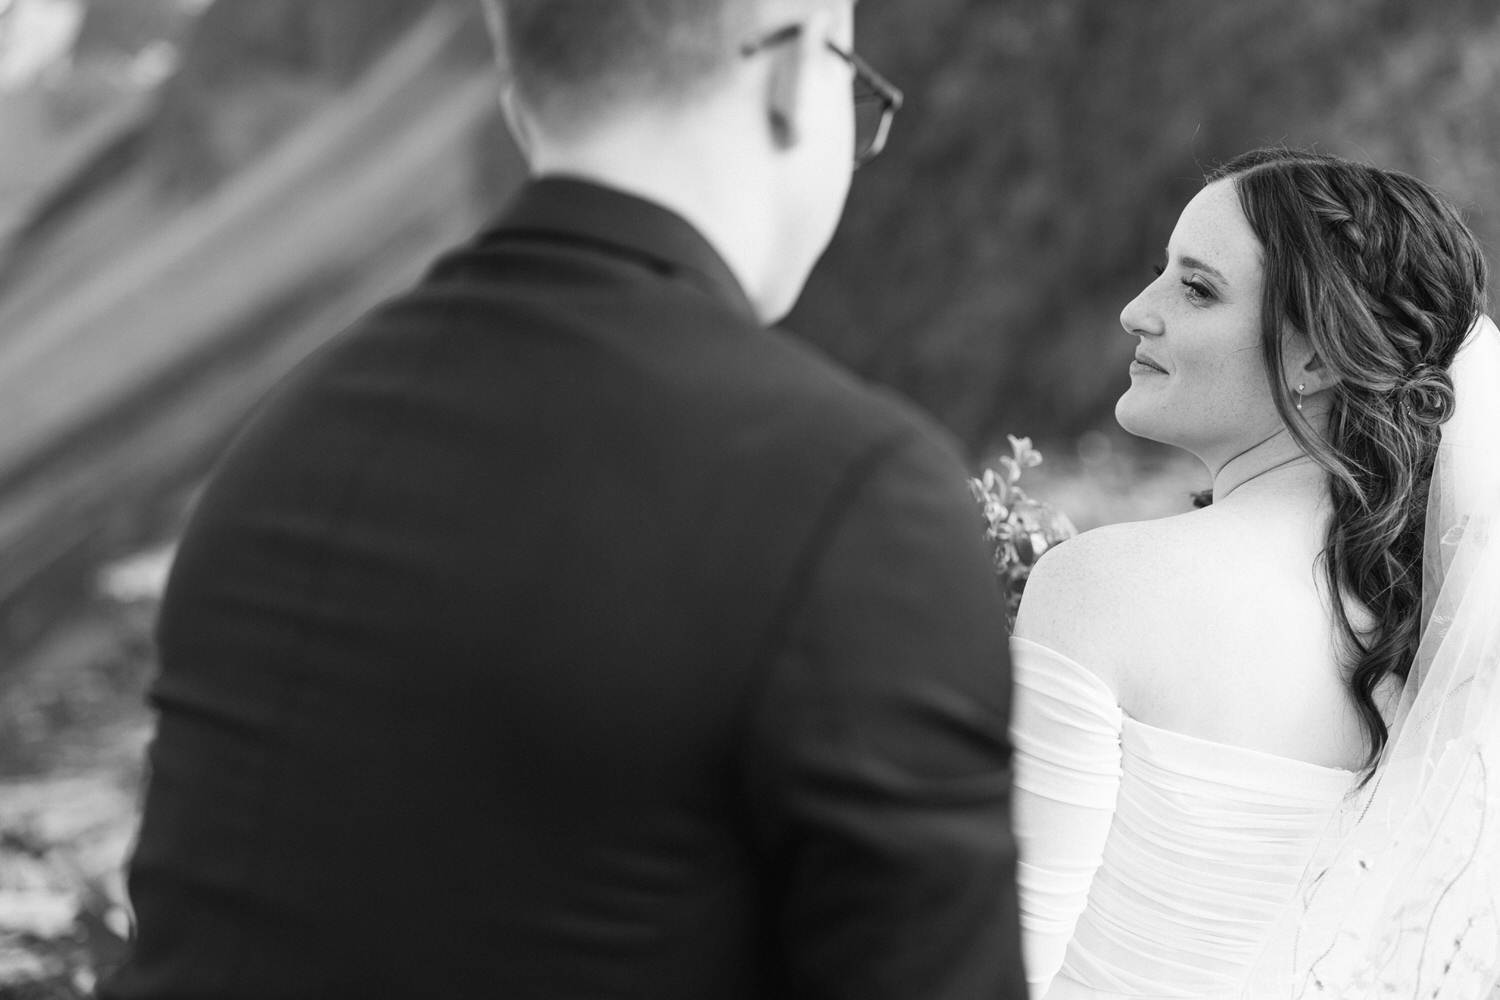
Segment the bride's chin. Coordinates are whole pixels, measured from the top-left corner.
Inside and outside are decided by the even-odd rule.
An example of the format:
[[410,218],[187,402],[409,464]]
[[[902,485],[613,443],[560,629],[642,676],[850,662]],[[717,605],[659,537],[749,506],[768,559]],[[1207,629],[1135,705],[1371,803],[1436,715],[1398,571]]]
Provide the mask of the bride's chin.
[[1161,434],[1163,429],[1158,426],[1159,422],[1151,420],[1146,414],[1142,414],[1133,404],[1129,390],[1116,402],[1114,414],[1117,424],[1125,431],[1134,436],[1162,443],[1172,443],[1164,440]]

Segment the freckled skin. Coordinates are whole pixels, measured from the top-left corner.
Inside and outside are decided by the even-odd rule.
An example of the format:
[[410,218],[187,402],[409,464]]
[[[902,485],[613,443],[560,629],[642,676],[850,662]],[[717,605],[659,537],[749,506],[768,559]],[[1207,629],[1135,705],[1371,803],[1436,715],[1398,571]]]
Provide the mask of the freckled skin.
[[[1131,385],[1116,404],[1116,419],[1127,432],[1190,451],[1215,473],[1228,461],[1274,434],[1281,425],[1266,378],[1260,345],[1260,307],[1264,274],[1262,248],[1244,216],[1232,184],[1226,180],[1206,186],[1186,206],[1171,237],[1164,271],[1125,307],[1120,318],[1126,333],[1139,339],[1138,351],[1167,370],[1165,374],[1131,366]],[[1191,266],[1196,261],[1213,270]]]

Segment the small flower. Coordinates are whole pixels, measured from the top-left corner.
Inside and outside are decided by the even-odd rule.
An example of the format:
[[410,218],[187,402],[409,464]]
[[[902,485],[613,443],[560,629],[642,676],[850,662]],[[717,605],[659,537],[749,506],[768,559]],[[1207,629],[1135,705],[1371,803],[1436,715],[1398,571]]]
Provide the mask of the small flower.
[[1043,461],[1041,453],[1034,448],[1030,437],[1017,437],[1013,435],[1007,435],[1015,461],[1020,468],[1033,468],[1041,465]]
[[1012,454],[999,456],[994,467],[985,468],[979,477],[968,480],[971,492],[981,509],[985,524],[984,536],[991,546],[994,570],[1006,602],[1007,628],[1013,627],[1024,588],[1032,567],[1048,549],[1077,533],[1066,515],[1047,504],[1032,500],[1018,484],[1025,469],[1038,467],[1042,462],[1042,455],[1033,446],[1030,437],[1008,436]]
[[992,468],[986,468],[980,481],[987,496],[1003,507],[1008,507],[1012,488],[1015,480],[1007,476],[1003,477]]
[[993,534],[1010,516],[1011,485],[995,474],[993,470],[986,469],[981,478],[968,480],[971,492],[981,507],[986,524],[988,533]]

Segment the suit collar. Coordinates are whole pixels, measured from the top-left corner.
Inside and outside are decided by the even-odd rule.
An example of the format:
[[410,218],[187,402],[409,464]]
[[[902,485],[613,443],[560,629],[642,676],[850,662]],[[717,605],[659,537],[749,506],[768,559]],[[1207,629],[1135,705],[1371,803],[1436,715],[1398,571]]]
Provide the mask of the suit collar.
[[655,269],[679,274],[759,327],[759,321],[745,291],[725,261],[698,230],[679,215],[658,204],[591,181],[555,175],[529,180],[517,193],[494,227],[481,240],[521,236],[559,239],[590,244],[603,251],[639,259]]

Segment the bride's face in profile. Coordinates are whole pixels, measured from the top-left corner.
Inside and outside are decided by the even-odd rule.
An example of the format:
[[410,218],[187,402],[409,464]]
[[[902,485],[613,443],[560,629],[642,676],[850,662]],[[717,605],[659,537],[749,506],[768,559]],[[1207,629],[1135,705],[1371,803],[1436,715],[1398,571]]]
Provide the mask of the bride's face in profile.
[[1267,383],[1260,341],[1261,299],[1264,273],[1262,248],[1243,213],[1232,182],[1226,179],[1204,187],[1184,209],[1171,236],[1159,275],[1123,309],[1120,319],[1126,333],[1137,338],[1136,359],[1130,366],[1130,387],[1116,404],[1116,419],[1127,432],[1192,451],[1215,473],[1225,462],[1275,433],[1281,424]]

